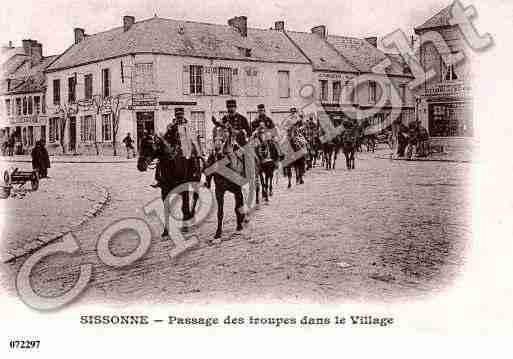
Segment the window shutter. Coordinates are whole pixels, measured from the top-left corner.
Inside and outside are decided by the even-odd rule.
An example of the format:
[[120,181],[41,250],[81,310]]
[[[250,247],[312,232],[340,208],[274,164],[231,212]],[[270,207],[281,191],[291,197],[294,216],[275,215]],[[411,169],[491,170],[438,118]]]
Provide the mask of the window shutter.
[[212,79],[213,73],[212,68],[208,67],[204,67],[202,72],[203,86],[203,93],[206,95],[212,95],[213,93],[212,89],[213,83]]
[[183,92],[184,95],[189,95],[190,91],[190,68],[188,65],[184,65],[183,68],[183,74],[182,78]]
[[239,69],[237,68],[233,68],[232,71],[232,85],[231,92],[233,96],[239,96],[241,95],[241,91],[239,77]]
[[212,78],[212,95],[219,95],[219,69],[218,67],[214,67],[210,70],[213,71]]

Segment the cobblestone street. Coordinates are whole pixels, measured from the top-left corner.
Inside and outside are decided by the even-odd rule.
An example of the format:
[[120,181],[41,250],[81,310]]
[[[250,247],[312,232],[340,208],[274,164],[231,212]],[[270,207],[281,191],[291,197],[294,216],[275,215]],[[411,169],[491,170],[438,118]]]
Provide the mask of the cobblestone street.
[[[327,171],[318,167],[307,173],[304,185],[286,188],[286,179],[280,175],[270,205],[264,205],[251,216],[251,220],[240,236],[231,236],[235,229],[232,194],[226,194],[225,217],[225,239],[232,238],[209,247],[204,241],[215,233],[215,213],[201,226],[193,231],[200,239],[200,245],[174,259],[169,258],[172,242],[160,240],[161,228],[156,219],[147,219],[152,225],[154,236],[150,250],[140,260],[125,268],[111,268],[101,262],[96,254],[97,237],[111,222],[128,217],[144,218],[143,205],[159,197],[159,192],[148,185],[153,182],[153,172],[139,173],[134,163],[75,164],[53,163],[50,174],[52,183],[59,181],[63,191],[74,191],[79,198],[89,191],[81,184],[92,183],[108,190],[111,199],[99,215],[73,231],[82,248],[73,255],[55,255],[45,258],[34,268],[32,281],[36,292],[46,296],[55,296],[69,289],[78,278],[79,264],[93,263],[93,277],[80,302],[120,303],[133,302],[170,303],[255,302],[307,302],[328,303],[348,300],[385,301],[430,296],[454,283],[464,264],[468,240],[471,234],[471,178],[472,164],[464,163],[393,161],[375,158],[374,154],[358,153],[354,172],[343,169],[343,156],[339,157],[336,171]],[[126,255],[135,249],[138,241],[130,232],[123,232],[112,241],[112,253]],[[3,264],[2,285],[14,294],[14,275],[26,258],[22,257],[9,264]],[[16,210],[16,218],[8,218],[14,225],[28,221],[46,223],[44,219],[25,218]],[[12,237],[2,237],[4,247],[13,246]],[[50,181],[41,183],[41,192],[50,189]],[[63,207],[69,213],[80,210]],[[62,222],[69,223],[68,218],[62,217]]]

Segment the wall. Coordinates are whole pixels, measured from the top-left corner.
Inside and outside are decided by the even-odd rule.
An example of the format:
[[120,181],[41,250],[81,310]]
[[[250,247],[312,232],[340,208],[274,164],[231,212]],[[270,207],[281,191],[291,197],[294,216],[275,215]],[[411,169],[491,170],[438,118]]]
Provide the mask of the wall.
[[[299,96],[299,89],[310,82],[312,72],[310,64],[265,63],[207,59],[149,54],[138,54],[78,67],[47,74],[48,89],[46,98],[49,117],[56,113],[58,107],[53,105],[53,80],[58,78],[61,82],[61,104],[67,103],[68,95],[67,81],[77,73],[77,85],[76,94],[77,100],[84,99],[84,75],[93,74],[93,94],[101,94],[101,70],[109,67],[111,76],[111,93],[115,95],[121,93],[129,93],[136,85],[131,75],[135,63],[153,63],[153,77],[154,83],[150,91],[157,103],[133,107],[121,112],[117,143],[129,132],[136,141],[136,113],[140,111],[154,111],[155,127],[156,132],[163,132],[174,116],[174,107],[185,107],[186,118],[191,119],[191,112],[204,112],[207,138],[212,130],[211,116],[221,119],[221,112],[226,111],[226,99],[237,99],[239,113],[247,117],[249,112],[256,113],[257,104],[265,104],[269,115],[278,123],[287,115],[289,107],[301,107],[306,101]],[[184,66],[199,65],[206,67],[228,67],[237,69],[238,79],[234,85],[235,93],[231,95],[213,95],[208,91],[201,95],[190,94],[184,91]],[[278,71],[289,71],[291,92],[289,98],[280,98],[278,92]],[[254,90],[248,89],[246,70],[249,68],[257,69],[259,86]],[[80,137],[80,117],[86,115],[96,115],[93,108],[88,109],[81,107],[77,116],[77,137]],[[97,153],[93,143],[81,143],[77,151],[81,153]],[[111,153],[111,141],[101,143],[103,153]],[[101,140],[101,121],[98,115],[96,127],[96,137]],[[209,87],[214,83],[205,77],[204,86]],[[124,83],[121,79],[121,60],[123,63]],[[69,141],[67,129],[64,143]]]

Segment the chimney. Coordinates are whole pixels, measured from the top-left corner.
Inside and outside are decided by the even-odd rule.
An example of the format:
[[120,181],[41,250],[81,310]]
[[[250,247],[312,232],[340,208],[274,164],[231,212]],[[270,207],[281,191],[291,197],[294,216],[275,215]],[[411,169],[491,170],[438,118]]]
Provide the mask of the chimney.
[[31,45],[31,65],[34,66],[42,61],[43,56],[42,55],[42,44],[41,44],[34,40]]
[[366,41],[374,47],[378,48],[377,47],[377,37],[369,37],[365,38],[365,40]]
[[133,16],[123,16],[123,26],[124,32],[128,31],[132,26],[135,22],[135,17]]
[[325,39],[327,36],[326,26],[324,25],[320,25],[312,28],[311,31],[314,34],[316,34],[322,38]]
[[228,25],[234,28],[240,33],[242,37],[247,37],[247,17],[245,16],[238,16],[232,18],[228,20]]
[[13,48],[12,41],[9,41],[9,45],[8,46],[9,48]]
[[85,32],[84,29],[80,28],[74,28],[74,43],[77,44],[84,40],[85,36]]
[[277,21],[276,20],[274,29],[278,31],[284,31],[285,29],[285,25],[284,21]]
[[30,56],[31,54],[31,52],[32,40],[28,39],[24,39],[23,41],[22,39],[22,46],[24,50],[25,55]]

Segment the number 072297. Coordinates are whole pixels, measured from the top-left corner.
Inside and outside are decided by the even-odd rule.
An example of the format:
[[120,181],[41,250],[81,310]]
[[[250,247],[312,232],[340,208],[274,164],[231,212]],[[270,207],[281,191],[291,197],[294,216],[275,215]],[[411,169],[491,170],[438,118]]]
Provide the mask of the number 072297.
[[40,341],[38,340],[11,340],[9,344],[10,348],[13,349],[21,349],[19,350],[28,349],[38,349],[40,345]]

